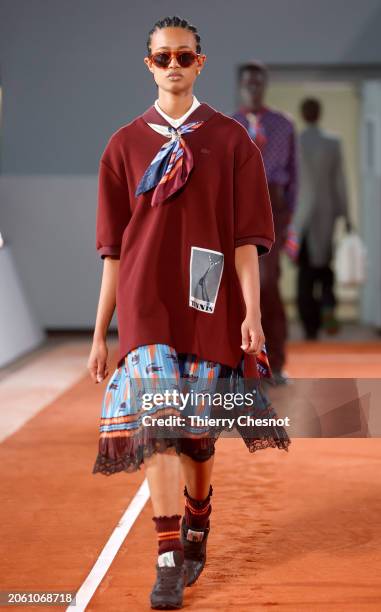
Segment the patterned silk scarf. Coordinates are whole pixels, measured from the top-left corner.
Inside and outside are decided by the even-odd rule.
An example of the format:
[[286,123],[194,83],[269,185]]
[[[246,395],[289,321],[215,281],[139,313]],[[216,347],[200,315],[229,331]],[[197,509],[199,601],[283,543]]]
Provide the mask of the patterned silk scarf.
[[135,193],[136,196],[155,188],[152,197],[151,206],[155,207],[161,204],[168,198],[179,190],[186,182],[193,167],[193,155],[190,148],[182,137],[183,134],[192,132],[203,125],[205,121],[199,121],[182,124],[178,129],[171,126],[163,126],[166,136],[171,139],[170,142],[164,144],[149,165],[140,181]]

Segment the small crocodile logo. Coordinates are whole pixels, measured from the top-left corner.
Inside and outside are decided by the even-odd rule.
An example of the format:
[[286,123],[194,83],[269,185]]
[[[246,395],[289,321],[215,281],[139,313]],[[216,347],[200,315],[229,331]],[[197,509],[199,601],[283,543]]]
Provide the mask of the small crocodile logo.
[[184,374],[184,379],[185,379],[191,383],[197,382],[199,378],[197,375],[192,374],[188,373],[190,374]]
[[162,370],[163,369],[162,366],[158,366],[153,362],[146,366],[146,373],[148,374],[158,372]]
[[140,357],[138,353],[134,353],[132,356],[131,361],[132,365],[137,365],[140,361]]
[[172,360],[173,360],[174,363],[178,363],[178,358],[174,355],[170,353],[166,353],[166,357]]

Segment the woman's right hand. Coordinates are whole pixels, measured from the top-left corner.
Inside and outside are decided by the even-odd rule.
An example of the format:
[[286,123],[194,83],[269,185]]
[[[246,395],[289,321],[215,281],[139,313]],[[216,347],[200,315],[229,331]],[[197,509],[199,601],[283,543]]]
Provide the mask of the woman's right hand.
[[107,377],[109,373],[107,365],[108,350],[107,345],[105,340],[102,339],[98,340],[93,340],[93,344],[91,350],[87,365],[87,368],[94,383],[100,383]]

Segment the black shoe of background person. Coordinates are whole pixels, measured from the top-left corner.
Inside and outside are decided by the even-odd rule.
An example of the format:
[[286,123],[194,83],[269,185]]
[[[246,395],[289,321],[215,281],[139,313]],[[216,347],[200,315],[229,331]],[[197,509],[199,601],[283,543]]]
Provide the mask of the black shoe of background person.
[[308,340],[316,340],[318,337],[318,330],[306,330],[305,333],[305,339]]
[[207,541],[210,529],[210,521],[208,521],[206,528],[202,529],[198,528],[188,527],[183,516],[181,527],[181,539],[184,549],[184,561],[186,569],[186,586],[190,586],[195,583],[204,568],[206,561],[206,553]]
[[186,570],[184,562],[181,562],[181,553],[176,550],[173,553],[173,558],[175,562],[175,566],[160,566],[156,563],[156,570],[157,574],[156,581],[150,595],[151,609],[167,610],[178,609],[183,608],[183,593],[186,581]]
[[273,385],[275,386],[287,384],[289,383],[289,379],[287,375],[284,371],[285,370],[276,370],[272,369],[272,376],[271,380]]

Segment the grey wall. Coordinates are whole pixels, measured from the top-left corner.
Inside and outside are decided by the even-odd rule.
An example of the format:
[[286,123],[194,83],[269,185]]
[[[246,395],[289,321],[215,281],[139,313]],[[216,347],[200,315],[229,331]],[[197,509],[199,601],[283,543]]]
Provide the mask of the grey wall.
[[346,64],[379,63],[381,59],[381,2],[377,0],[239,0],[234,3],[210,0],[188,2],[100,0],[0,0],[0,72],[3,100],[1,131],[0,228],[11,247],[17,271],[42,326],[75,328],[93,326],[102,264],[95,250],[96,175],[99,157],[111,133],[147,108],[156,96],[156,88],[143,62],[147,33],[157,18],[178,13],[198,25],[207,62],[196,89],[198,98],[229,114],[233,109],[235,68],[240,62],[257,56],[272,64]]
[[9,246],[5,245],[0,251],[0,276],[2,288],[0,303],[0,368],[4,366],[19,356],[32,349],[43,341],[44,335],[29,304],[25,289],[20,283],[14,264]]
[[31,308],[41,325],[50,328],[79,328],[91,326],[95,319],[98,293],[101,279],[102,264],[95,247],[95,208],[97,192],[97,176],[38,176],[3,175],[0,179],[1,220],[0,224],[2,235],[11,252]]
[[111,132],[134,117],[151,104],[156,91],[151,75],[143,63],[147,33],[156,20],[168,14],[180,14],[195,23],[199,29],[204,51],[209,57],[196,91],[200,98],[226,112],[232,111],[234,98],[234,68],[243,60],[257,55],[270,63],[352,63],[381,61],[381,0],[237,0],[233,2],[217,0],[167,1],[143,0],[139,2],[121,0],[1,0],[0,27],[0,42],[1,78],[4,98],[1,157],[2,171],[7,173],[72,174],[95,173],[100,152]]

